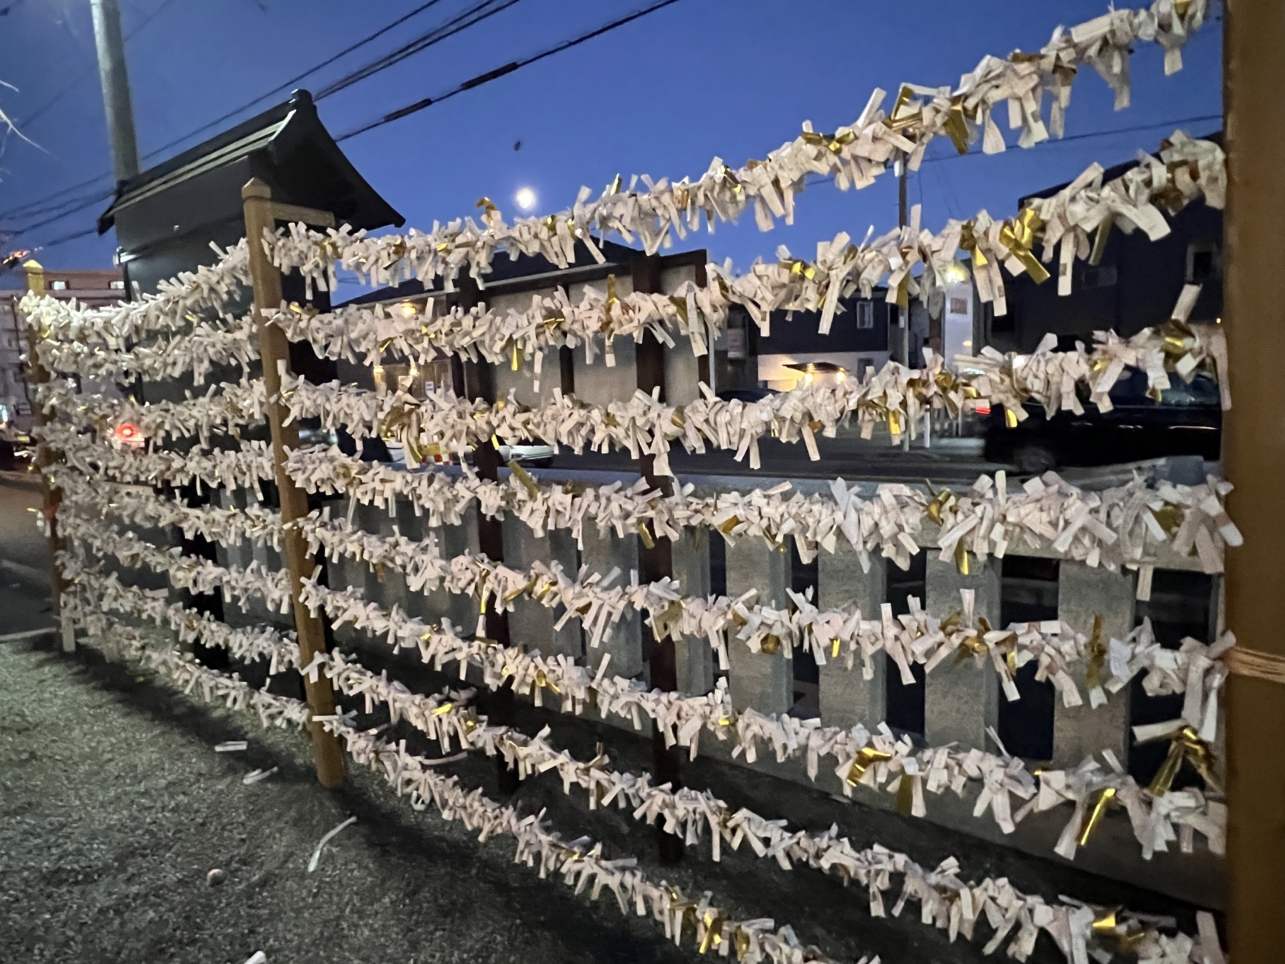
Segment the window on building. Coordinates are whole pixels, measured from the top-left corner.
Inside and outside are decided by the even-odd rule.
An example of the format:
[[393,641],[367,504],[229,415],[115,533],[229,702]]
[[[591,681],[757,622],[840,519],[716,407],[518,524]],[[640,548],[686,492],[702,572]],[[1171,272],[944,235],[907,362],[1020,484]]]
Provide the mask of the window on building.
[[[894,660],[885,655],[886,704],[885,721],[895,730],[920,735],[924,733],[925,710],[925,676],[922,664],[912,664],[913,683],[907,684],[902,682],[899,668]],[[922,602],[926,596],[926,552],[921,551],[911,558],[909,569],[903,571],[890,560],[886,567],[886,585],[885,598],[891,606],[894,616],[910,613],[909,598],[914,597]]]
[[53,280],[50,284],[51,290],[58,291],[67,290],[68,285],[65,280]]
[[1202,284],[1221,278],[1221,264],[1220,249],[1218,241],[1194,241],[1187,246],[1186,282],[1194,284]]
[[[997,730],[1006,750],[1015,756],[1042,761],[1053,759],[1053,743],[1055,692],[1051,681],[1036,681],[1037,664],[1032,661],[1016,672],[1016,685],[1020,699],[1010,702],[1001,690],[999,696]],[[1058,619],[1058,590],[1059,560],[1007,555],[1002,561],[1000,591],[1000,624],[1004,626]]]
[[710,592],[716,596],[722,596],[727,594],[726,566],[726,542],[720,533],[712,528],[708,532],[709,537]]
[[857,329],[873,329],[874,321],[873,303],[869,301],[859,301],[856,306]]
[[948,301],[948,314],[959,316],[966,316],[969,312],[969,300],[964,297],[957,297],[951,296]]
[[[796,648],[793,653],[793,705],[791,715],[806,719],[819,717],[819,670],[814,656],[810,650]],[[795,541],[790,539],[791,570],[790,577],[792,591],[803,594],[811,587],[815,603],[818,583],[818,562],[815,555],[810,563],[804,564],[799,555]]]
[[[713,596],[723,596],[727,595],[726,541],[718,531],[711,527],[703,535],[708,539],[709,553],[710,591]],[[728,675],[727,671],[720,668],[717,657],[713,661],[713,672],[715,681],[720,678],[726,679]]]
[[[1178,649],[1183,638],[1190,637],[1204,643],[1212,641],[1216,629],[1215,584],[1213,578],[1206,573],[1156,569],[1153,575],[1151,599],[1137,602],[1136,614],[1137,624],[1149,617],[1157,640],[1165,649]],[[1174,720],[1181,716],[1184,700],[1184,694],[1150,697],[1142,687],[1143,674],[1138,674],[1131,683],[1129,723],[1131,735],[1133,726]],[[1141,786],[1148,785],[1168,754],[1168,742],[1163,740],[1144,744],[1134,743],[1131,736],[1128,770]],[[1174,783],[1175,788],[1202,784],[1200,777],[1185,766]]]
[[1113,264],[1093,267],[1086,267],[1083,274],[1083,283],[1085,288],[1097,288],[1110,287],[1117,284],[1118,276],[1117,269]]
[[122,280],[115,280],[111,281],[109,287],[113,290],[125,290],[125,282]]

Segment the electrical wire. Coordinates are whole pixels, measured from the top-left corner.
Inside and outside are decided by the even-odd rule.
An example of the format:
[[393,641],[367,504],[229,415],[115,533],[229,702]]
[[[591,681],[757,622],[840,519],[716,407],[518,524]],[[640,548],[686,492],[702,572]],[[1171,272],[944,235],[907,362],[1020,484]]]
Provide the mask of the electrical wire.
[[[67,94],[87,79],[98,72],[96,65],[83,71],[42,105],[34,110],[31,114],[16,124],[21,129],[27,129]],[[160,15],[176,1],[174,0],[163,0],[163,2],[148,15],[124,37],[125,41],[131,40],[145,29]]]
[[[150,158],[195,136],[221,124],[283,91],[292,88],[299,82],[339,60],[441,2],[441,0],[429,0],[404,15],[331,56],[252,99],[150,152],[146,157]],[[313,99],[321,99],[319,94]]]
[[[144,159],[149,159],[244,112],[276,94],[292,87],[300,81],[377,39],[397,27],[437,5],[442,0],[428,0],[410,11],[332,55],[256,97],[144,155]],[[104,173],[22,205],[0,212],[0,219],[7,220],[42,212],[33,211],[32,208],[86,187],[90,187],[111,178],[110,173]],[[53,102],[94,72],[91,68],[34,113],[33,118],[51,106]],[[459,16],[416,38],[412,43],[420,42],[457,21]],[[129,35],[134,36],[174,0],[165,0],[164,4]]]
[[516,4],[521,0],[482,0],[445,23],[396,49],[353,71],[322,89],[314,96],[317,101],[327,98],[416,54]]
[[[1154,123],[1097,131],[1086,132],[1057,140],[1051,140],[1041,146],[1048,146],[1075,140],[1085,140],[1165,127],[1223,119],[1221,114],[1200,115]],[[25,226],[10,233],[0,231],[0,236],[6,237],[6,243],[14,237],[62,219],[111,196],[112,191],[81,204],[77,207],[37,223]],[[979,154],[980,150],[971,150],[965,156],[951,152],[938,157],[926,158],[923,163],[952,159]],[[373,124],[340,136],[337,141],[349,138],[387,122],[382,120]],[[97,229],[91,228],[78,234],[58,239],[57,244],[92,233]],[[833,176],[819,178],[811,183],[818,184],[833,180]],[[462,84],[447,96],[472,88]],[[511,66],[501,69],[505,74],[517,68]],[[550,52],[545,52],[540,56],[549,56]],[[678,0],[665,0],[667,4]],[[440,98],[432,103],[441,102]],[[411,106],[420,109],[416,104]]]
[[403,118],[435,104],[440,103],[466,91],[474,89],[536,62],[579,45],[673,4],[679,0],[659,0],[659,1],[569,40],[560,43],[519,61],[514,61],[468,80],[436,97],[426,98],[398,109],[360,127],[351,130],[334,139],[341,142],[371,130]]

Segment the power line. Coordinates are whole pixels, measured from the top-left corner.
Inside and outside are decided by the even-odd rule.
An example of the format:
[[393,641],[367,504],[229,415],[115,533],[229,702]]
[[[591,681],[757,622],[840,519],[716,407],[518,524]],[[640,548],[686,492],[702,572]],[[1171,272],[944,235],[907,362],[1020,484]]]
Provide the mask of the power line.
[[[422,109],[433,103],[438,103],[465,91],[473,89],[499,77],[579,45],[673,4],[679,0],[661,0],[655,3],[523,59],[466,81],[437,98],[419,102],[354,131],[342,135],[335,140],[342,141]],[[10,234],[9,239],[69,216],[110,196],[112,192],[107,192],[54,216],[20,228]],[[459,23],[459,16],[449,23],[457,24],[451,31],[458,32],[520,0],[505,0],[501,5],[466,23]],[[494,0],[488,0],[472,9],[477,11]],[[384,66],[391,66],[394,60]]]
[[[1222,121],[1223,113],[1191,116],[1183,118],[1084,133],[1043,141],[1042,146],[1052,146],[1081,140],[1105,137],[1118,134],[1132,133],[1177,125],[1209,121]],[[980,146],[967,151],[964,155],[953,152],[934,157],[926,157],[922,163],[927,163],[953,159],[960,157],[977,155],[983,153]]]
[[[1221,114],[1207,114],[1146,124],[1083,133],[1060,139],[1047,141],[1044,146],[1054,145],[1071,141],[1098,138],[1170,126],[1223,119]],[[110,197],[112,191],[91,198],[77,207],[7,234],[7,240],[45,225],[60,220]],[[954,153],[944,154],[938,157],[926,158],[923,163],[952,159],[979,154],[981,150],[970,150],[965,156]],[[388,122],[386,118],[372,124],[341,136],[336,140],[343,140]],[[468,82],[459,86],[442,98],[432,101],[437,103],[446,96],[451,96],[464,90],[481,85],[483,81],[478,83]],[[510,65],[490,73],[501,76],[517,69],[514,65]],[[833,180],[833,175],[821,177],[811,183],[815,184],[824,183]],[[93,232],[93,228],[67,238],[59,239],[58,243]],[[678,0],[664,0],[664,4],[676,2]],[[547,52],[537,56],[548,56],[551,52]],[[416,110],[421,109],[416,105],[411,106]],[[599,33],[606,29],[600,28]],[[485,78],[489,75],[481,75]],[[466,86],[472,83],[472,87]]]
[[316,100],[324,99],[388,68],[516,4],[519,0],[501,0],[489,10],[484,8],[496,4],[498,0],[482,0],[433,30],[425,33],[397,49],[353,71],[336,81],[328,85],[315,95]]
[[579,45],[675,3],[679,0],[661,0],[655,3],[572,39],[560,43],[522,60],[512,62],[479,75],[436,97],[423,99],[387,114],[376,120],[340,135],[335,141],[340,142],[405,117],[464,92],[481,86],[524,67]]
[[[77,75],[75,79],[56,93],[52,97],[16,125],[21,129],[27,129],[67,94],[76,88],[85,80],[97,72],[96,67],[90,67]],[[162,13],[173,4],[174,0],[164,0],[161,4],[149,14],[125,37],[126,41],[131,40],[148,26]]]
[[194,136],[215,127],[257,105],[275,94],[291,88],[299,82],[378,38],[393,29],[438,4],[442,0],[429,0],[409,12],[306,70],[279,84],[271,89],[149,153],[149,158]]
[[[149,159],[169,149],[198,134],[217,126],[293,85],[351,53],[379,38],[391,30],[438,4],[442,0],[428,0],[412,10],[309,68],[256,97],[146,154],[144,159]],[[30,209],[85,187],[89,187],[109,178],[111,174],[102,174],[0,213],[0,219],[10,219],[35,213]],[[424,43],[421,47],[404,55],[400,60],[446,37],[433,35],[458,23],[461,16],[467,16],[481,7],[484,3],[419,36],[411,43]],[[473,24],[469,23],[452,31],[447,37]],[[135,30],[134,35],[145,26],[146,22]],[[38,110],[42,111],[51,105],[47,103]],[[151,16],[159,14],[163,6]],[[519,0],[509,0],[509,5]],[[56,96],[61,96],[69,87]],[[489,4],[495,0],[485,0]],[[379,58],[373,64],[384,58]]]

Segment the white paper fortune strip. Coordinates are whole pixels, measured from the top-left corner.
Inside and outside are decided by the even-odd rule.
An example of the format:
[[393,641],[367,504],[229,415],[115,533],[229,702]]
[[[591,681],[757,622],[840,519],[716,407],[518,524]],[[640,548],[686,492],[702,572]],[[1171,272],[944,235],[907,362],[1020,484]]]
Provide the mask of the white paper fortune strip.
[[573,304],[561,286],[546,295],[533,295],[529,310],[490,311],[485,304],[446,313],[405,311],[403,307],[356,305],[321,314],[297,305],[284,306],[272,319],[295,341],[308,341],[318,354],[377,365],[387,351],[421,365],[449,353],[515,366],[551,348],[584,346],[587,363],[602,349],[611,367],[615,337],[639,338],[649,329],[669,347],[675,334],[687,337],[695,355],[706,354],[709,330],[720,331],[733,304],[743,305],[764,335],[769,334],[772,311],[819,311],[821,334],[829,333],[841,299],[858,293],[869,299],[875,286],[887,283],[889,302],[913,293],[932,303],[959,269],[957,256],[968,257],[981,301],[1006,314],[1002,264],[1012,276],[1028,273],[1039,282],[1050,275],[1043,265],[1058,252],[1058,294],[1070,295],[1074,260],[1089,260],[1115,225],[1127,233],[1140,228],[1154,241],[1170,233],[1161,206],[1173,214],[1202,194],[1208,205],[1221,210],[1225,199],[1225,156],[1216,142],[1191,139],[1180,131],[1164,142],[1158,156],[1144,155],[1137,166],[1104,185],[1102,165],[1094,163],[1059,193],[1029,202],[1016,217],[997,221],[984,211],[965,221],[952,220],[936,235],[920,226],[917,205],[907,226],[853,245],[846,233],[818,244],[815,261],[798,261],[782,246],[774,263],[757,262],[745,274],[735,275],[729,266],[708,265],[706,286],[686,282],[671,294],[632,293],[621,300],[610,277],[604,290],[587,285],[581,302]]
[[[556,769],[566,794],[575,786],[587,791],[590,810],[615,805],[640,821],[658,825],[691,846],[703,841],[707,828],[716,862],[725,843],[735,852],[745,841],[758,857],[775,861],[787,872],[799,863],[858,882],[868,889],[871,915],[884,916],[895,873],[903,877],[900,896],[891,909],[896,917],[909,900],[920,903],[922,921],[973,940],[977,921],[984,917],[993,931],[986,952],[996,949],[1016,929],[1008,955],[1024,958],[1040,930],[1047,931],[1070,961],[1081,960],[1090,946],[1127,936],[1145,959],[1143,946],[1159,943],[1158,927],[1174,924],[1116,910],[1113,926],[1084,903],[1061,901],[1054,904],[1015,889],[1005,878],[963,882],[958,861],[950,857],[931,870],[919,866],[909,857],[876,844],[859,850],[833,827],[823,832],[796,831],[744,808],[734,811],[710,792],[652,786],[650,775],[616,771],[604,753],[585,763],[550,744],[548,727],[532,738],[505,726],[493,726],[468,706],[473,690],[419,696],[385,675],[375,675],[337,652],[317,655],[305,672],[325,674],[343,694],[363,696],[368,714],[375,704],[387,705],[393,723],[403,719],[440,745],[442,754],[450,754],[455,746],[502,757],[522,778]],[[272,667],[297,666],[297,646],[280,638]],[[110,631],[110,620],[102,616],[95,634]],[[226,627],[212,638],[233,639],[236,631]],[[200,614],[200,623],[209,626],[208,614]],[[182,618],[172,621],[181,626],[190,624]]]
[[[904,569],[918,549],[931,546],[953,554],[959,544],[979,558],[1019,551],[1025,546],[1112,569],[1146,564],[1165,543],[1182,555],[1199,546],[1241,545],[1242,537],[1223,506],[1231,484],[1214,478],[1199,486],[1163,483],[1151,488],[1142,479],[1100,491],[1078,489],[1051,472],[1010,489],[1005,472],[981,477],[967,491],[933,491],[896,483],[877,485],[869,497],[861,497],[862,485],[832,481],[831,496],[790,494],[790,486],[698,496],[692,483],[677,487],[671,496],[649,490],[644,482],[589,487],[541,483],[520,469],[499,483],[435,472],[407,472],[347,456],[335,449],[314,448],[290,453],[286,472],[307,491],[347,495],[351,505],[380,505],[392,515],[399,499],[410,501],[416,515],[427,514],[429,526],[460,525],[469,506],[494,519],[512,512],[538,535],[568,528],[582,549],[586,524],[622,537],[645,529],[654,537],[681,538],[685,527],[706,527],[733,543],[742,538],[762,539],[776,549],[792,537],[804,563],[821,551],[851,545],[867,570],[871,553],[889,558]],[[1221,551],[1199,553],[1202,570],[1221,572]]]
[[[647,190],[636,190],[637,178],[622,192],[619,179],[592,203],[590,189],[582,188],[574,208],[553,215],[518,219],[510,226],[491,202],[483,198],[482,226],[470,219],[437,225],[429,232],[368,238],[345,228],[322,235],[297,226],[271,246],[276,265],[301,271],[309,284],[334,289],[336,260],[371,285],[393,285],[412,277],[428,283],[440,277],[451,283],[463,270],[482,281],[499,249],[511,255],[542,255],[562,267],[572,261],[577,239],[602,258],[591,238],[614,234],[653,253],[706,224],[735,219],[752,205],[759,227],[769,229],[779,217],[791,223],[794,199],[812,175],[833,177],[839,189],[867,187],[898,158],[917,170],[930,141],[946,133],[961,153],[979,135],[986,154],[1006,148],[993,112],[1006,108],[1010,127],[1023,128],[1018,146],[1029,147],[1060,133],[1078,66],[1093,66],[1115,90],[1117,107],[1128,106],[1128,58],[1137,41],[1154,41],[1165,48],[1167,73],[1181,68],[1180,48],[1204,20],[1206,0],[1194,0],[1179,7],[1171,0],[1158,0],[1145,10],[1117,10],[1067,30],[1059,27],[1039,54],[1016,53],[1005,59],[988,56],[956,88],[903,85],[892,107],[881,111],[886,92],[876,89],[855,124],[830,134],[815,133],[807,122],[800,137],[735,171],[717,157],[697,181],[641,178]],[[1053,95],[1048,127],[1044,124],[1042,106],[1045,91]]]
[[[605,889],[615,896],[622,913],[650,916],[663,923],[666,936],[680,946],[684,937],[691,937],[701,951],[716,949],[724,956],[733,948],[743,964],[796,964],[804,959],[821,964],[835,963],[815,947],[802,945],[788,924],[777,929],[774,920],[762,918],[737,922],[711,903],[708,891],[696,902],[668,884],[653,884],[637,866],[636,857],[604,858],[602,845],[581,837],[567,843],[539,816],[521,816],[511,807],[491,801],[478,790],[465,791],[457,779],[436,772],[435,763],[378,739],[373,732],[359,732],[339,715],[316,719],[341,738],[354,762],[376,770],[419,811],[434,803],[445,820],[461,820],[468,829],[479,831],[481,840],[500,835],[513,836],[517,842],[515,861],[532,865],[539,859],[541,879],[555,873],[579,893],[587,887],[593,900]],[[116,626],[106,644],[171,675],[188,694],[195,692],[208,702],[222,702],[232,709],[255,708],[264,724],[303,726],[313,718],[303,702],[254,690],[235,677],[207,669],[173,650],[153,647],[134,630]],[[858,964],[879,964],[864,956]]]
[[212,266],[201,266],[191,272],[180,272],[176,278],[160,282],[156,293],[141,294],[132,301],[83,311],[74,305],[60,306],[53,298],[41,298],[28,293],[18,307],[33,322],[40,340],[51,339],[66,342],[79,342],[113,351],[124,350],[131,343],[152,332],[178,333],[199,321],[196,315],[225,307],[252,285],[247,244],[244,239],[225,251],[211,244],[218,261]]
[[[1020,699],[1015,674],[1029,662],[1037,665],[1036,680],[1050,680],[1068,707],[1084,702],[1072,672],[1082,662],[1094,668],[1087,682],[1091,707],[1105,705],[1147,662],[1131,665],[1135,655],[1128,643],[1080,634],[1064,623],[1030,623],[995,629],[971,619],[966,600],[959,614],[941,621],[912,604],[911,613],[895,618],[885,603],[878,618],[866,619],[859,609],[820,610],[807,594],[790,591],[791,605],[783,610],[759,603],[753,590],[740,597],[686,597],[676,579],[640,584],[635,572],[627,585],[613,585],[615,576],[582,571],[570,579],[558,563],[537,562],[528,570],[516,570],[478,555],[441,556],[434,536],[422,541],[368,533],[322,514],[302,521],[311,554],[322,548],[334,559],[345,556],[403,573],[410,591],[434,591],[440,588],[477,599],[482,613],[511,611],[520,596],[562,613],[558,625],[579,617],[591,649],[608,640],[626,611],[644,612],[657,638],[673,635],[707,639],[724,670],[728,667],[728,644],[745,645],[753,652],[792,654],[795,647],[810,651],[819,665],[842,659],[850,671],[859,657],[864,677],[872,678],[879,653],[887,653],[897,662],[904,682],[912,682],[911,665],[922,664],[928,672],[951,656],[992,663],[1008,700]],[[129,566],[144,565],[168,576],[174,585],[200,592],[222,589],[225,599],[263,596],[271,607],[284,613],[289,587],[283,572],[262,573],[256,563],[241,571],[161,549],[131,533],[101,524],[106,508],[77,482],[64,502],[64,536],[101,554],[112,554]],[[1218,668],[1217,683],[1204,688],[1205,697],[1214,701],[1225,672],[1220,664],[1207,661],[1201,672]],[[1216,708],[1207,713],[1200,702],[1192,709],[1198,720],[1216,719]],[[219,517],[239,523],[240,514],[217,510]],[[1143,646],[1150,658],[1163,651],[1157,646]],[[955,541],[947,542],[942,554],[953,557]],[[1112,654],[1109,674],[1104,672],[1108,651]],[[227,534],[210,532],[228,545]],[[485,616],[477,632],[484,635]]]
[[[560,698],[563,711],[579,715],[592,706],[605,718],[612,713],[630,720],[640,730],[646,717],[654,720],[668,745],[686,746],[694,759],[703,730],[735,743],[733,755],[756,761],[759,741],[767,742],[779,763],[790,758],[804,758],[810,778],[815,779],[824,756],[834,757],[845,794],[855,785],[899,790],[902,775],[912,781],[912,816],[926,814],[922,793],[961,792],[970,781],[980,780],[984,787],[974,812],[979,817],[990,811],[1003,831],[1010,833],[1025,815],[1071,802],[1077,806],[1057,852],[1072,858],[1092,796],[1108,788],[1129,810],[1145,858],[1179,838],[1185,853],[1191,850],[1194,829],[1208,836],[1211,850],[1223,852],[1226,807],[1194,790],[1162,796],[1156,806],[1108,753],[1106,770],[1091,757],[1074,770],[1042,770],[1037,781],[1019,760],[975,749],[931,748],[916,752],[907,737],[899,741],[882,725],[873,735],[859,724],[848,731],[786,716],[766,716],[751,709],[735,714],[724,686],[700,698],[648,689],[639,681],[608,676],[604,662],[595,673],[563,656],[547,657],[515,647],[502,647],[488,639],[463,640],[445,621],[440,628],[363,600],[356,590],[337,592],[308,581],[304,585],[304,601],[315,610],[324,609],[338,627],[350,623],[396,649],[418,650],[422,661],[440,671],[455,662],[463,679],[470,664],[481,668],[482,683],[495,690],[511,679],[513,688],[543,706],[546,690]],[[1217,703],[1213,696],[1227,672],[1221,664],[1200,689],[1204,701],[1191,701],[1206,710]],[[1182,679],[1182,673],[1158,673],[1156,693]],[[1148,627],[1133,640],[1140,649],[1156,647]],[[1230,639],[1199,654],[1212,662],[1224,653]],[[1027,802],[1014,812],[1011,794]]]
[[253,599],[262,598],[271,611],[288,613],[291,599],[288,572],[270,569],[255,559],[244,569],[220,566],[211,560],[181,554],[179,547],[163,550],[130,532],[123,532],[72,509],[59,514],[59,533],[79,550],[90,550],[100,556],[113,556],[128,567],[146,567],[167,577],[174,587],[199,594],[220,591],[226,602],[237,601],[244,609]]
[[197,319],[185,332],[125,348],[107,348],[93,340],[58,340],[58,334],[77,335],[103,322],[98,316],[91,316],[74,303],[50,297],[40,301],[29,295],[22,309],[32,312],[50,327],[50,336],[36,344],[37,355],[48,371],[59,373],[70,373],[97,379],[120,378],[128,374],[154,380],[173,378],[191,372],[195,384],[204,384],[214,365],[235,364],[244,369],[259,356],[257,335],[250,316],[239,318]]
[[1176,332],[1148,331],[1126,341],[1104,333],[1101,352],[1054,352],[1055,339],[1046,339],[1034,356],[983,354],[983,373],[960,378],[944,367],[940,356],[928,357],[925,369],[910,369],[890,360],[879,372],[833,384],[811,383],[749,403],[718,398],[701,382],[701,397],[686,405],[668,405],[638,390],[627,400],[594,407],[553,387],[551,396],[532,408],[518,403],[515,393],[494,404],[434,392],[420,400],[405,392],[372,391],[336,382],[318,386],[287,374],[281,387],[292,418],[315,417],[328,429],[345,428],[354,435],[400,439],[414,463],[433,445],[446,452],[463,453],[493,437],[513,443],[536,438],[577,452],[626,449],[632,458],[652,454],[658,475],[669,475],[668,452],[672,443],[702,455],[708,447],[734,451],[739,462],[748,452],[751,469],[760,467],[758,440],[768,434],[785,442],[803,442],[812,461],[820,458],[815,435],[833,437],[855,417],[863,439],[871,438],[877,424],[886,422],[893,442],[908,430],[912,439],[925,412],[939,408],[958,413],[969,398],[1005,404],[1015,424],[1028,417],[1021,404],[1031,398],[1043,404],[1049,418],[1061,408],[1083,413],[1075,388],[1082,383],[1090,388],[1092,401],[1104,411],[1111,409],[1108,393],[1128,363],[1145,365],[1152,389],[1169,389],[1169,366],[1189,380],[1201,363],[1218,367],[1225,406],[1230,406],[1222,332],[1201,335],[1184,321],[1199,288],[1188,285],[1174,311]]
[[[251,488],[259,500],[263,498],[260,481],[274,479],[275,471],[271,448],[267,442],[241,440],[239,449],[182,452],[171,450],[141,451],[124,443],[113,435],[101,441],[82,434],[73,426],[51,422],[36,431],[42,442],[57,451],[71,468],[88,475],[114,481],[154,484],[165,482],[180,485],[196,482],[198,493],[203,485],[208,488]],[[54,465],[47,472],[52,485],[57,485],[62,466]]]
[[[485,685],[496,689],[510,676],[518,692],[530,692],[539,706],[544,688],[562,696],[562,712],[582,713],[586,705],[630,718],[638,728],[644,715],[657,721],[668,741],[688,746],[694,758],[701,729],[735,742],[735,753],[754,763],[759,739],[772,743],[778,761],[804,754],[813,780],[825,755],[841,761],[835,771],[847,796],[856,785],[897,794],[909,815],[925,816],[924,793],[962,792],[968,782],[981,779],[984,788],[973,811],[977,817],[989,810],[1006,833],[1027,814],[1073,802],[1074,809],[1056,851],[1071,860],[1092,811],[1107,800],[1126,806],[1146,858],[1177,838],[1184,853],[1191,851],[1197,831],[1207,836],[1211,850],[1223,852],[1226,807],[1194,790],[1153,796],[1139,788],[1108,752],[1103,755],[1111,769],[1105,771],[1090,757],[1074,770],[1042,770],[1037,787],[1018,759],[997,757],[979,750],[929,749],[915,752],[908,739],[896,740],[884,726],[872,735],[859,725],[848,731],[749,712],[734,714],[725,688],[701,698],[647,690],[639,681],[608,677],[601,666],[595,677],[562,656],[551,660],[513,647],[506,650],[487,640],[468,642],[454,635],[449,625],[438,631],[394,612],[381,620],[339,615],[387,639],[396,648],[417,646],[424,661],[440,671],[449,661],[482,666]],[[120,585],[117,579],[72,565],[65,567],[76,588],[68,611],[96,634],[113,623],[105,610],[114,609],[169,624],[187,638],[228,645],[247,658],[269,657],[271,673],[297,665],[298,651],[294,643],[266,633],[251,640],[209,618],[164,605],[155,594]],[[305,671],[319,672],[331,667],[342,691],[366,696],[368,712],[374,699],[382,700],[436,738],[442,733],[431,706],[427,711],[408,690],[334,654],[313,662]],[[1186,674],[1160,671],[1147,677],[1147,691],[1157,695],[1185,685]],[[345,595],[309,587],[334,614]],[[1029,801],[1014,813],[1010,793]],[[1210,702],[1206,726],[1217,711]],[[368,605],[366,615],[380,610]],[[1211,685],[1220,685],[1224,672]]]
[[47,415],[57,415],[62,423],[82,429],[94,429],[102,436],[110,437],[116,426],[127,422],[136,429],[136,441],[162,442],[167,438],[197,437],[203,447],[209,448],[211,434],[238,434],[242,426],[265,423],[267,415],[267,394],[261,378],[209,386],[204,394],[177,402],[162,401],[139,405],[128,399],[109,398],[97,393],[81,392],[72,379],[57,379],[41,385],[36,399]]

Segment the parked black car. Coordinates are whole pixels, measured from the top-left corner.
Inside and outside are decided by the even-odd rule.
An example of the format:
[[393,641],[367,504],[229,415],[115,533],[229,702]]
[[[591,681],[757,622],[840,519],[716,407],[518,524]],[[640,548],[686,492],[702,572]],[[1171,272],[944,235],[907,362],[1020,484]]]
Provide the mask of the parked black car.
[[738,400],[748,404],[757,402],[776,393],[774,390],[754,387],[755,388],[733,388],[721,390],[715,394],[717,398],[724,401]]
[[1162,392],[1160,402],[1146,396],[1147,378],[1144,371],[1132,370],[1109,391],[1114,408],[1105,414],[1088,401],[1087,389],[1082,391],[1083,416],[1060,410],[1051,420],[1045,418],[1043,407],[1032,403],[1025,406],[1029,417],[1014,428],[1007,428],[1003,408],[997,405],[985,419],[984,454],[988,461],[1012,464],[1024,472],[1036,473],[1060,466],[1086,466],[1112,464],[1179,455],[1198,455],[1210,461],[1220,458],[1221,412],[1218,384],[1206,374],[1199,374],[1187,385],[1171,374],[1171,388]]

